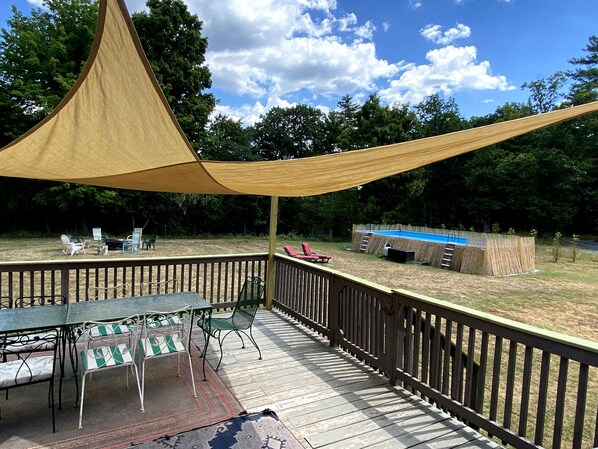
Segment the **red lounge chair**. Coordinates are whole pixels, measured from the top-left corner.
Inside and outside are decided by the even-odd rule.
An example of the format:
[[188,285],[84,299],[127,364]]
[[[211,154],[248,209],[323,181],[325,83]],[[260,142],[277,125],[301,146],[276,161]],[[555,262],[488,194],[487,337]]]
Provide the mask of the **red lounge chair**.
[[328,262],[332,257],[332,256],[324,254],[320,254],[313,251],[310,246],[308,242],[304,242],[301,244],[303,251],[304,255],[317,257],[317,261],[324,262]]
[[315,256],[309,255],[302,255],[297,253],[292,246],[288,245],[287,245],[283,247],[288,256],[302,260],[313,262],[317,262],[318,260],[319,259]]

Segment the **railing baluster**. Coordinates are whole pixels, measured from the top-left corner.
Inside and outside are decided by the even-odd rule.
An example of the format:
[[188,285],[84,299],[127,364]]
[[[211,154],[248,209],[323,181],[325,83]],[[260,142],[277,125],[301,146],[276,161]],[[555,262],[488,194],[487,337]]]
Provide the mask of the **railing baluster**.
[[528,418],[529,402],[531,383],[532,362],[533,356],[533,348],[530,346],[526,346],[525,351],[522,386],[520,410],[519,425],[519,435],[525,437],[527,436],[527,426]]
[[451,364],[451,343],[453,322],[450,320],[445,320],[445,332],[443,354],[443,369],[442,386],[441,390],[444,395],[448,395],[449,391],[450,374]]
[[545,422],[547,399],[548,385],[550,370],[550,353],[546,351],[542,351],[542,361],[540,371],[540,377],[538,393],[538,399],[536,425],[534,442],[538,445],[543,446]]
[[504,413],[503,418],[503,426],[506,428],[510,428],[513,408],[513,397],[515,385],[515,375],[517,359],[517,341],[510,341],[509,350],[505,397]]
[[561,445],[563,425],[565,400],[565,396],[567,384],[568,359],[561,357],[560,361],[556,403],[555,410],[554,424],[552,448],[555,449],[559,449]]
[[465,382],[464,404],[472,408],[475,408],[475,382],[474,370],[475,352],[476,334],[476,330],[472,328],[469,328],[468,333],[469,333],[467,349],[466,373]]
[[489,417],[491,421],[496,421],[498,408],[499,394],[501,371],[502,349],[502,338],[496,335],[495,342],[494,359],[492,379],[492,387],[490,404]]
[[573,436],[573,449],[580,449],[582,446],[583,432],[587,395],[588,377],[589,367],[585,364],[580,364],[578,383],[577,399],[575,413],[575,420]]

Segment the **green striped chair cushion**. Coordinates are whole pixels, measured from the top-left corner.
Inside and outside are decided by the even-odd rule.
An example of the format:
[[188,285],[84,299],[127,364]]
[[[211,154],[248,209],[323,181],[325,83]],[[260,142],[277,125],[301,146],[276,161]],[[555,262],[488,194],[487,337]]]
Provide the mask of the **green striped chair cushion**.
[[131,326],[122,324],[118,325],[101,325],[95,326],[89,329],[89,335],[93,338],[103,337],[113,335],[120,335],[127,334],[131,332]]
[[148,327],[153,328],[178,325],[182,323],[180,317],[172,315],[174,316],[166,316],[160,317],[163,319],[157,319],[157,317],[148,317],[147,319],[148,323]]
[[186,348],[184,342],[177,333],[172,335],[160,335],[153,337],[139,339],[139,346],[144,358],[181,352],[186,352]]
[[129,343],[123,343],[112,346],[103,346],[89,349],[81,352],[82,363],[85,371],[132,363],[133,361],[131,354]]

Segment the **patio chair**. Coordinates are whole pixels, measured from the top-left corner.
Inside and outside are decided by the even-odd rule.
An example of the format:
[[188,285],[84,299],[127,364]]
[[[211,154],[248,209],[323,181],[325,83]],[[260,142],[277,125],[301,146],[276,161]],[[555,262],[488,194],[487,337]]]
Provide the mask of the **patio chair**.
[[308,255],[298,254],[291,245],[285,245],[283,248],[287,255],[294,258],[311,262],[317,262],[318,258],[317,257],[312,255]]
[[151,282],[142,282],[140,285],[140,289],[141,295],[151,295],[158,294],[173,293],[178,291],[178,284],[179,284],[177,279],[172,279],[168,280]]
[[[233,312],[229,317],[221,318],[202,319],[198,320],[198,324],[204,332],[204,339],[208,334],[217,340],[220,348],[220,359],[214,371],[217,371],[221,363],[223,356],[223,344],[225,339],[229,334],[234,332],[241,340],[242,344],[242,348],[245,348],[244,340],[241,334],[245,335],[258,351],[260,361],[262,358],[261,351],[256,342],[252,334],[252,328],[254,319],[258,309],[263,299],[265,287],[264,281],[258,276],[254,276],[246,279],[239,293]],[[202,356],[206,356],[207,344],[202,354]]]
[[[49,351],[53,349],[51,342],[44,344],[48,334],[53,334],[55,330],[59,335],[59,348],[58,355],[59,359],[61,376],[59,388],[59,410],[62,406],[61,396],[62,390],[62,380],[64,376],[64,366],[66,350],[66,341],[67,335],[64,329],[51,329],[32,331],[29,338],[39,340],[35,345],[35,351],[39,352],[44,351]],[[56,305],[66,305],[68,300],[62,295],[32,295],[30,296],[21,296],[15,299],[13,304],[15,308],[38,307],[50,307]],[[23,349],[27,350],[31,349],[19,344],[18,346],[5,348],[6,353],[16,353]]]
[[85,243],[78,243],[74,242],[65,234],[61,235],[61,240],[63,244],[63,253],[66,254],[70,253],[71,256],[81,251],[85,254]]
[[155,235],[147,235],[143,240],[143,246],[142,244],[143,249],[145,249],[150,250],[152,247],[155,251],[155,243],[159,236]]
[[0,361],[0,390],[6,390],[44,382],[49,382],[48,400],[52,413],[52,430],[56,433],[55,416],[55,406],[54,383],[56,359],[59,343],[59,331],[55,329],[49,329],[42,333],[35,331],[20,332],[8,335],[0,335],[0,354],[2,354],[2,361]]
[[187,354],[188,363],[190,368],[191,380],[193,391],[193,398],[197,396],[192,363],[186,336],[185,325],[192,323],[193,313],[191,306],[188,306],[171,312],[150,311],[146,312],[143,317],[141,335],[139,342],[140,355],[142,359],[141,392],[142,409],[144,409],[146,363],[151,359],[168,356],[177,356],[177,375],[181,378],[180,365],[180,358],[181,354]]
[[0,309],[9,309],[13,307],[13,302],[12,297],[8,296],[0,296]]
[[309,243],[305,242],[301,243],[301,244],[303,252],[304,255],[309,256],[313,256],[317,257],[319,263],[320,262],[329,262],[329,261],[332,257],[332,256],[324,254],[317,253],[312,250]]
[[126,240],[123,241],[122,246],[122,252],[124,253],[128,251],[132,254],[142,254],[138,251],[141,246],[141,231],[134,230],[131,235],[128,236]]
[[[138,315],[133,315],[124,319],[110,322],[101,322],[89,321],[84,323],[82,328],[83,348],[80,354],[83,374],[81,390],[79,421],[79,429],[82,429],[82,420],[84,401],[85,387],[87,376],[97,372],[117,368],[125,368],[127,390],[129,386],[128,377],[130,368],[135,374],[142,413],[144,410],[139,375],[135,359],[136,345],[130,343],[136,341],[139,317]],[[119,336],[107,330],[118,326],[124,331]],[[103,394],[109,393],[103,390]]]
[[[121,284],[107,287],[97,286],[93,286],[88,288],[87,296],[89,301],[102,300],[108,300],[123,297],[129,297],[129,288],[127,284]],[[107,324],[101,328],[97,326],[89,331],[93,334],[99,331],[111,333],[115,335],[124,335],[122,334],[130,335],[130,329],[125,325],[109,325]],[[131,340],[130,344],[133,344],[133,340]],[[97,337],[97,334],[92,336]]]

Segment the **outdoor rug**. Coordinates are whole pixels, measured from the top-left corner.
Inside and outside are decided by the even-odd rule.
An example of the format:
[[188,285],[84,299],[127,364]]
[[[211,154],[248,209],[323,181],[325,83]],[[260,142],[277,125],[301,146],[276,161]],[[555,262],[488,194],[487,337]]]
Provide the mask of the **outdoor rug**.
[[86,380],[83,415],[83,428],[78,430],[79,407],[74,408],[75,396],[75,383],[71,373],[67,373],[63,385],[63,409],[56,411],[56,433],[52,433],[51,411],[48,407],[47,384],[32,385],[10,391],[8,400],[0,396],[1,417],[0,422],[0,449],[68,449],[77,448],[98,449],[129,447],[133,444],[150,441],[165,435],[172,435],[223,421],[238,416],[243,409],[232,393],[206,362],[207,381],[203,381],[202,364],[198,350],[193,346],[192,351],[197,398],[193,398],[187,358],[181,357],[181,378],[177,377],[176,357],[167,357],[149,361],[146,366],[145,393],[145,413],[140,412],[140,403],[134,374],[128,373],[130,389],[126,389],[126,373],[124,368],[95,373]]
[[259,413],[241,413],[238,417],[213,425],[173,435],[166,435],[154,441],[134,446],[135,449],[303,449],[302,445],[284,425],[273,411],[267,409]]

